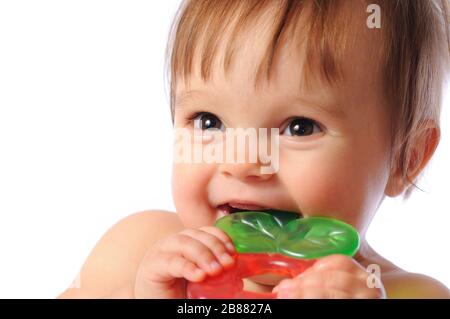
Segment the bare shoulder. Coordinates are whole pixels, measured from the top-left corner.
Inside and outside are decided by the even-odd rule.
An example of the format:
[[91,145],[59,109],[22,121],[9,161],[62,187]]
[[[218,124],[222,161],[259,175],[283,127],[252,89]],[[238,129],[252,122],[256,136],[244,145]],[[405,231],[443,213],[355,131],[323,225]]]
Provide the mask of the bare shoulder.
[[148,248],[159,239],[180,231],[184,228],[176,213],[157,210],[149,210],[135,213],[126,217],[115,224],[102,236],[93,249],[82,267],[78,279],[79,287],[75,288],[69,288],[60,295],[59,298],[84,298],[104,296],[121,287],[134,282],[135,275],[140,262]]
[[441,282],[431,277],[422,274],[406,272],[406,271],[399,269],[389,271],[382,276],[383,283],[385,287],[388,298],[419,298],[423,299],[430,298],[443,298],[447,299],[450,298],[450,290]]
[[365,242],[361,253],[356,258],[361,265],[367,269],[369,265],[378,265],[380,272],[382,281],[388,298],[450,298],[450,291],[446,286],[437,280],[428,276],[421,274],[408,272],[402,269],[376,252],[376,251]]

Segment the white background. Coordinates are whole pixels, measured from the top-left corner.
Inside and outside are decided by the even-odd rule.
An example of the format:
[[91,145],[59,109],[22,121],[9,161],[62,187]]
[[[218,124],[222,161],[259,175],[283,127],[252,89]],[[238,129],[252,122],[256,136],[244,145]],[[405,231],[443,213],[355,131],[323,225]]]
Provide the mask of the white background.
[[[164,54],[170,24],[180,0],[148,1],[59,1],[0,1],[0,298],[53,298],[70,285],[88,254],[102,234],[117,221],[132,213],[155,208],[174,210],[170,188],[172,137],[167,85],[164,81]],[[450,176],[450,124],[447,97],[442,116],[442,141],[423,180],[418,185],[427,193],[415,192],[409,201],[386,200],[376,216],[368,235],[370,243],[384,256],[405,269],[430,275],[450,286],[450,262],[448,246],[450,233],[450,207],[447,182]]]

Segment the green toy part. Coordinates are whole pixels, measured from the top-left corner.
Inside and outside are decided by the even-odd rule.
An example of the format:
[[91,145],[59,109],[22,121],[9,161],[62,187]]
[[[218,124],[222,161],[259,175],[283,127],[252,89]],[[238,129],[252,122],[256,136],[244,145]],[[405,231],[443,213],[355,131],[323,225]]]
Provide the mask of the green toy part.
[[352,256],[356,253],[359,247],[359,234],[351,225],[335,219],[322,217],[308,217],[302,218],[296,213],[276,211],[245,211],[231,214],[223,217],[216,221],[216,226],[228,234],[232,240],[238,253],[277,253],[296,258],[307,259],[314,259],[333,254],[340,254]]

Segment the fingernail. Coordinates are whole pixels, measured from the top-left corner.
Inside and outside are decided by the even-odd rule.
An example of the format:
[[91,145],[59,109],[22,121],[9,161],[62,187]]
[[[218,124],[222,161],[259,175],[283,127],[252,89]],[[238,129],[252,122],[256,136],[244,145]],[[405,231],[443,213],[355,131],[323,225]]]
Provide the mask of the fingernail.
[[221,268],[220,264],[216,261],[214,261],[209,264],[209,268],[213,271],[216,271],[220,269]]
[[198,268],[197,268],[194,273],[196,276],[200,276],[199,277],[204,275],[205,273],[202,269]]
[[280,299],[291,299],[291,297],[290,293],[286,292],[287,291],[283,291],[279,293],[278,292],[277,297]]
[[229,251],[233,253],[234,251],[235,253],[235,248],[233,244],[229,242],[225,244],[227,245],[226,246]]
[[290,288],[292,284],[291,281],[285,280],[286,281],[282,281],[277,287],[278,291],[280,289],[286,289]]
[[229,254],[225,253],[220,256],[220,261],[224,264],[228,264],[226,265],[233,263],[234,260],[233,259]]

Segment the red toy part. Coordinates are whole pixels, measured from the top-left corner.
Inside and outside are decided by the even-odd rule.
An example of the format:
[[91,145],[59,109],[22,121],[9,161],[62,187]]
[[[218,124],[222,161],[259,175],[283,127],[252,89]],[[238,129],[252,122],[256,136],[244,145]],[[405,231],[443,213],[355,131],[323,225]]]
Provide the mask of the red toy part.
[[189,282],[187,288],[187,297],[191,299],[272,299],[276,298],[276,294],[272,293],[261,293],[243,290],[244,284],[242,279],[250,276],[268,273],[283,275],[294,277],[301,273],[314,264],[315,259],[305,260],[292,258],[279,254],[253,253],[241,253],[233,256],[235,259],[235,264],[232,268],[224,270],[221,274],[212,277],[208,277],[201,282]]

